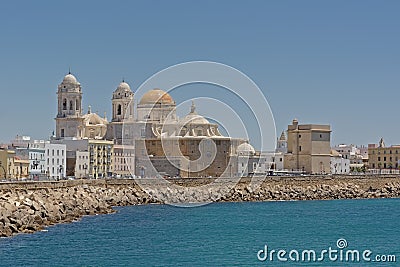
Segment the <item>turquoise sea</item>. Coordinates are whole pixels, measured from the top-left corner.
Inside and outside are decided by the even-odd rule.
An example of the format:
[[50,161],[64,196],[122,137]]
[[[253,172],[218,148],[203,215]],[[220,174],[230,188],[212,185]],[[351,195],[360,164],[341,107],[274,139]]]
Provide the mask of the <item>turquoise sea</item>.
[[[47,231],[0,239],[0,266],[300,266],[400,266],[400,199],[378,199],[372,200],[295,201],[291,202],[216,203],[194,208],[181,208],[165,205],[154,205],[117,207],[118,213],[106,215],[88,216],[77,222],[49,227]],[[344,256],[347,250],[372,251],[369,258],[373,260],[375,256],[396,255],[396,262],[389,263],[361,261],[359,262],[331,261],[326,254],[323,262],[303,262],[290,260],[288,254],[292,249],[301,253],[305,250],[314,250],[318,253],[325,249],[337,249],[339,258],[338,239],[345,239],[347,247],[341,249]],[[258,252],[266,247],[270,250],[286,250],[287,263],[280,261],[276,258],[260,261],[257,257]],[[263,251],[259,256],[264,256]],[[294,260],[296,255],[293,251]]]

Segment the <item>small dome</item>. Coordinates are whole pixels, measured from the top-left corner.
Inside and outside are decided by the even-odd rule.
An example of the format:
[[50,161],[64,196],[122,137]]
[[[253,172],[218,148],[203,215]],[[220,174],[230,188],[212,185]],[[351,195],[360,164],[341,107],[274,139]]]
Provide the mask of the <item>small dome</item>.
[[117,91],[131,91],[131,89],[129,85],[129,84],[124,81],[122,81],[117,88]]
[[63,80],[63,83],[77,84],[78,82],[75,76],[70,73],[66,75]]
[[171,96],[163,90],[156,88],[157,89],[153,89],[148,92],[144,94],[139,103],[139,105],[150,104],[152,105],[156,104],[175,105],[175,103]]
[[202,116],[197,114],[193,114],[191,113],[187,115],[182,119],[181,118],[180,123],[184,125],[189,124],[210,124],[209,121]]
[[238,153],[249,154],[253,154],[255,153],[255,149],[250,144],[246,142],[247,143],[243,143],[237,147],[237,151]]
[[180,120],[180,122],[182,125],[191,124],[210,124],[209,121],[202,116],[197,114],[197,113],[195,110],[196,108],[193,101],[192,100],[192,104],[190,113]]

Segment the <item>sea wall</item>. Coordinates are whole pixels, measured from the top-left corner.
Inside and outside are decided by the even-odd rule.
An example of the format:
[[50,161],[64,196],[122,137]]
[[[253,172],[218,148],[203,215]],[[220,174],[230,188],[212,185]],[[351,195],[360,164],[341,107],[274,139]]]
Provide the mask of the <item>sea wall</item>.
[[239,181],[219,179],[188,179],[170,180],[168,184],[163,180],[149,179],[144,182],[130,179],[82,180],[51,182],[0,183],[0,237],[6,237],[21,233],[31,233],[42,229],[47,226],[59,223],[70,222],[78,219],[85,215],[103,214],[115,212],[111,206],[118,206],[135,205],[151,203],[176,203],[223,201],[259,201],[292,200],[343,199],[366,198],[400,198],[400,176],[301,176],[297,177],[269,177],[265,179],[257,179],[243,178]]

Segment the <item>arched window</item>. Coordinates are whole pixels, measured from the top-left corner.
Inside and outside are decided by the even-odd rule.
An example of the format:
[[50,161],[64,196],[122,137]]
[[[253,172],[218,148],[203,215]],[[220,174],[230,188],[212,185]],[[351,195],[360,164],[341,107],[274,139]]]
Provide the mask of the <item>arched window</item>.
[[67,110],[67,101],[65,98],[63,101],[63,110]]
[[73,102],[74,101],[70,100],[70,105],[69,103],[70,107],[70,108],[68,109],[73,110]]
[[76,99],[76,103],[75,106],[76,110],[79,110],[79,103],[78,99]]
[[121,115],[121,109],[122,109],[120,104],[119,103],[117,110],[117,115]]

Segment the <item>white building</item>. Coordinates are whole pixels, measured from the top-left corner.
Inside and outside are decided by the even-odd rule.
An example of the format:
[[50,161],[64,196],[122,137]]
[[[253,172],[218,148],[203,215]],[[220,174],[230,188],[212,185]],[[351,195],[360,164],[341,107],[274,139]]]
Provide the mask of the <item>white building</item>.
[[15,150],[16,154],[20,159],[29,161],[29,166],[28,170],[30,179],[38,180],[42,180],[47,178],[46,172],[45,161],[45,143],[50,141],[38,140],[33,140],[32,142],[30,136],[18,136],[13,140],[11,142],[12,146]]
[[354,168],[361,167],[366,164],[368,163],[368,148],[363,146],[359,148],[359,147],[356,146],[351,144],[349,145],[344,144],[339,144],[331,149],[335,150],[343,156],[343,158],[351,160],[350,161],[350,168]]
[[254,148],[247,142],[243,143],[237,147],[238,160],[237,167],[238,176],[261,175],[267,175],[275,171],[283,169],[283,153],[279,152],[256,152]]
[[81,151],[77,150],[79,151],[75,151],[76,160],[75,167],[75,177],[78,178],[88,178],[89,174],[89,152],[87,151]]
[[14,139],[9,142],[11,142],[11,146],[14,147],[27,148],[29,143],[31,142],[31,137],[29,136],[23,136],[17,135]]
[[35,140],[31,143],[29,143],[28,147],[28,151],[29,155],[28,158],[30,163],[29,170],[29,175],[31,179],[38,180],[47,177],[46,172],[46,165],[45,144],[49,142],[47,142],[43,140]]
[[58,144],[46,143],[45,146],[45,166],[48,178],[51,179],[61,179],[65,178],[66,170],[66,145],[64,144]]
[[280,152],[276,152],[274,156],[274,157],[273,161],[275,166],[274,167],[275,170],[278,171],[283,171],[284,169],[284,153]]
[[255,149],[248,143],[243,143],[237,147],[238,161],[237,166],[238,168],[237,173],[238,171],[238,176],[248,176],[251,171],[250,169],[249,171],[250,166],[251,166],[249,161],[250,157],[253,157],[255,153]]
[[349,174],[350,172],[350,159],[348,159],[344,158],[342,154],[335,150],[331,150],[330,165],[332,175],[333,174]]
[[135,173],[135,155],[134,146],[124,145],[114,145],[114,172],[113,172],[116,177],[128,177],[132,176],[133,173]]

